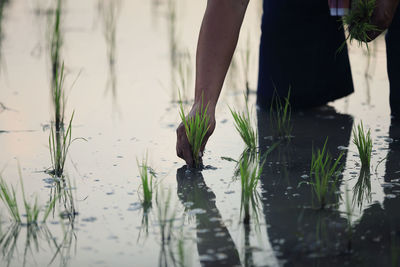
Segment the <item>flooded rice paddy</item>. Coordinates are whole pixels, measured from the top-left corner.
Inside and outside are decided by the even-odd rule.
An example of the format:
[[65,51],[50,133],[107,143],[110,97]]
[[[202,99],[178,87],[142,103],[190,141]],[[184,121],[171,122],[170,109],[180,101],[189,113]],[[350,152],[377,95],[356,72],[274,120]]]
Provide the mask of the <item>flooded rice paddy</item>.
[[[391,120],[389,105],[389,86],[386,73],[385,41],[381,37],[371,45],[369,57],[365,49],[350,45],[349,50],[356,93],[321,108],[291,113],[293,125],[290,141],[276,144],[268,112],[256,107],[257,62],[262,0],[250,1],[237,50],[229,71],[217,110],[217,128],[207,146],[203,160],[206,167],[200,172],[187,169],[175,153],[176,130],[179,120],[178,89],[187,110],[192,102],[195,49],[205,1],[163,0],[90,0],[84,1],[0,0],[0,171],[4,183],[15,188],[21,223],[14,221],[8,206],[0,202],[0,266],[347,266],[400,266],[400,175],[399,152],[400,124]],[[237,162],[246,148],[235,128],[228,106],[240,110],[246,109],[243,94],[249,88],[249,101],[258,134],[259,155],[274,147],[267,157],[257,186],[250,199],[243,198]],[[310,180],[310,165],[313,148],[322,148],[328,136],[327,148],[335,159],[342,152],[343,169],[327,208],[320,210],[316,208]],[[352,129],[361,121],[370,130],[373,144],[370,174],[362,172],[356,146],[352,143]],[[147,156],[150,174],[154,175],[152,203],[142,206],[143,194],[138,163]],[[57,131],[55,123],[54,87],[64,78],[65,101],[60,103],[64,114],[64,131]],[[40,211],[36,222],[29,223],[23,197],[32,207],[36,200]],[[61,14],[57,31],[55,26],[58,10]],[[249,216],[249,223],[243,223],[246,212]]]

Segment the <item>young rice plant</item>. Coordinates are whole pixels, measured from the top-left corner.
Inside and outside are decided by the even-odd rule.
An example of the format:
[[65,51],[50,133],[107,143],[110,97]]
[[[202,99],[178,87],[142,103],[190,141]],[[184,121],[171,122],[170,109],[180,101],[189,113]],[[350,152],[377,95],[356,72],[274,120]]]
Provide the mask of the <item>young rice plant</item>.
[[72,114],[66,133],[62,130],[58,131],[52,127],[51,128],[49,139],[49,145],[50,153],[51,157],[52,169],[49,173],[56,176],[56,177],[61,178],[64,171],[64,167],[69,148],[72,142],[77,139],[72,139],[72,124],[74,113]]
[[250,116],[249,108],[248,107],[246,103],[246,111],[242,112],[238,112],[230,108],[231,113],[234,119],[235,127],[238,132],[249,150],[255,150],[257,146],[257,141],[258,135],[257,130],[254,130]]
[[[36,197],[33,203],[28,202],[25,194],[21,171],[19,168],[19,173],[22,192],[25,211],[26,223],[27,225],[36,224],[39,222],[39,214],[43,211],[42,223],[46,221],[51,211],[54,209],[56,201],[58,197],[53,199],[46,208],[39,206]],[[15,189],[11,185],[11,191],[10,189],[2,177],[0,175],[0,198],[6,207],[13,220],[17,223],[21,223],[22,222],[17,200]]]
[[284,103],[275,91],[272,100],[270,108],[270,118],[271,128],[273,131],[274,137],[281,139],[285,139],[290,140],[291,136],[292,127],[291,116],[290,98],[291,90],[289,89],[287,97],[284,98]]
[[369,170],[370,170],[370,165],[372,149],[372,140],[370,134],[370,129],[365,133],[362,122],[360,122],[360,123],[361,124],[357,125],[357,128],[353,128],[353,142],[356,146],[358,150],[361,163],[362,169]]
[[147,156],[146,159],[143,159],[141,165],[137,160],[137,165],[139,170],[141,181],[141,185],[143,194],[142,199],[142,205],[146,211],[152,205],[153,185],[153,181],[154,177],[148,165],[147,164]]
[[326,147],[328,139],[327,138],[321,151],[319,148],[316,152],[312,151],[312,158],[310,172],[311,181],[309,183],[312,187],[313,192],[317,199],[321,209],[324,209],[328,203],[330,197],[335,194],[338,175],[342,168],[340,161],[343,156],[342,152],[335,161],[328,152]]

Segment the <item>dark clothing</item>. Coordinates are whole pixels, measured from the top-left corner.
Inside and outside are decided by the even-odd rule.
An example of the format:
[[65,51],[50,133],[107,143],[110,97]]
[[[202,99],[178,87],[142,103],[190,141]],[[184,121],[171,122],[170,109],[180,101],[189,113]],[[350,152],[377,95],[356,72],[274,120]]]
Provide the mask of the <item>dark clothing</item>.
[[323,105],[330,101],[349,95],[353,92],[353,84],[346,45],[341,52],[336,52],[345,40],[344,31],[339,17],[331,17],[327,1],[319,0],[298,1],[292,0],[264,0],[264,12],[262,20],[262,31],[259,62],[259,77],[257,94],[258,104],[262,107],[269,107],[275,89],[279,97],[285,97],[291,87],[291,96],[290,100],[292,107],[307,107]]
[[391,25],[388,30],[386,37],[387,58],[387,62],[388,76],[390,84],[390,103],[392,115],[399,116],[400,114],[400,4],[397,9],[396,13]]

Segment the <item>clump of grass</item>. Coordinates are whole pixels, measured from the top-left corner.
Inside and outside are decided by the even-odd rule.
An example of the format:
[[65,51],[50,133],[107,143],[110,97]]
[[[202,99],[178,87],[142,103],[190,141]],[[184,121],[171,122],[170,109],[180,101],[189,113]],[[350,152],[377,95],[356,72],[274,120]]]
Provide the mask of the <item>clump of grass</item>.
[[258,205],[258,194],[256,190],[259,179],[262,172],[263,166],[265,161],[261,163],[259,161],[260,157],[255,157],[258,160],[253,160],[254,156],[252,156],[247,153],[243,155],[239,165],[241,185],[241,213],[244,208],[244,217],[243,222],[248,225],[250,221],[250,204],[253,210],[253,211],[257,211]]
[[203,100],[201,104],[200,109],[196,111],[195,115],[191,117],[187,117],[184,111],[182,101],[180,101],[180,116],[182,121],[184,125],[187,138],[192,150],[192,154],[194,162],[194,168],[200,168],[202,164],[201,155],[201,148],[205,137],[210,127],[209,123],[210,119],[207,114],[208,108],[208,103],[204,108]]
[[361,161],[362,169],[368,170],[370,169],[370,165],[372,149],[372,140],[370,134],[370,129],[365,133],[362,121],[361,121],[357,128],[353,128],[353,142],[356,146],[358,150],[360,159]]
[[376,25],[372,24],[371,20],[374,10],[376,6],[376,0],[356,0],[352,2],[352,6],[351,10],[348,15],[343,16],[343,23],[348,26],[348,34],[345,41],[339,49],[339,51],[343,49],[345,45],[347,40],[349,40],[351,44],[353,40],[356,40],[359,46],[365,43],[368,49],[368,42],[372,40],[368,33],[376,31],[380,31]]
[[291,90],[289,89],[287,97],[284,98],[282,102],[281,98],[277,94],[275,90],[271,103],[270,110],[270,118],[271,128],[273,132],[274,137],[279,139],[283,139],[290,140],[291,136],[292,127],[291,114],[290,98]]
[[317,199],[319,204],[320,209],[324,209],[328,203],[330,197],[335,194],[336,188],[337,179],[339,174],[342,169],[342,165],[340,163],[341,158],[343,157],[343,153],[340,154],[338,158],[334,160],[327,150],[326,147],[328,139],[327,138],[321,151],[319,148],[316,152],[312,151],[312,158],[310,172],[311,181],[308,183],[312,186],[313,192]]
[[258,135],[257,130],[254,130],[250,116],[250,112],[247,103],[246,106],[246,110],[243,112],[238,112],[230,108],[231,113],[234,119],[235,125],[236,130],[238,131],[240,135],[247,147],[247,149],[253,150],[256,149],[257,145],[257,141]]
[[[53,199],[46,208],[39,206],[36,197],[33,203],[28,202],[25,194],[23,182],[21,172],[19,168],[19,173],[24,205],[25,210],[26,224],[28,225],[37,224],[39,221],[39,214],[43,211],[42,223],[46,221],[52,209],[54,209],[56,201],[58,197]],[[5,205],[14,222],[18,223],[22,222],[17,200],[15,189],[12,186],[10,191],[10,189],[2,177],[0,175],[0,198]]]
[[17,203],[16,195],[15,190],[13,186],[11,186],[11,191],[7,184],[4,180],[0,174],[0,198],[5,205],[8,210],[9,213],[15,222],[21,222],[21,219]]
[[[73,141],[78,139],[72,139],[72,122],[74,117],[74,113],[73,113],[70,120],[67,130],[64,132],[63,130],[59,130],[51,128],[49,139],[49,148],[51,157],[52,169],[47,173],[54,175],[59,178],[63,177],[65,163],[69,148]],[[80,138],[84,140],[86,139]]]
[[146,159],[143,159],[141,165],[137,160],[137,165],[138,167],[141,180],[142,193],[142,205],[144,208],[146,210],[152,206],[153,185],[153,181],[154,177],[148,165],[147,164],[147,156]]

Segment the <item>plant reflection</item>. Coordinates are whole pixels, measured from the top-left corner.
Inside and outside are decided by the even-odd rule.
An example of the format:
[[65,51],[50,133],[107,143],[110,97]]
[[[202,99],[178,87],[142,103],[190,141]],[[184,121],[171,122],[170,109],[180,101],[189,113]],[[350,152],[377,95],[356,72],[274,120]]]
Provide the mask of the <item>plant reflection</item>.
[[[29,254],[35,262],[35,255],[48,250],[53,251],[50,255],[47,265],[51,265],[58,257],[60,261],[60,266],[67,266],[70,258],[71,251],[73,241],[76,240],[76,236],[71,224],[65,225],[61,222],[63,231],[60,241],[55,237],[46,224],[33,224],[25,225],[18,223],[14,223],[9,226],[4,233],[1,233],[0,238],[0,250],[6,266],[12,265],[13,261],[22,261],[22,266],[29,266],[28,259],[29,261]],[[26,232],[25,240],[21,236],[21,232]]]
[[357,204],[357,205],[361,212],[364,202],[370,203],[372,201],[371,188],[371,175],[369,169],[361,168],[359,177],[356,183],[353,188],[353,200],[352,198],[353,205]]
[[99,0],[98,5],[98,12],[103,24],[103,33],[106,44],[107,50],[108,74],[108,78],[106,86],[105,93],[111,92],[114,102],[116,101],[117,93],[117,87],[116,64],[116,41],[117,25],[117,21],[121,7],[121,1],[119,0],[107,1],[109,0]]

